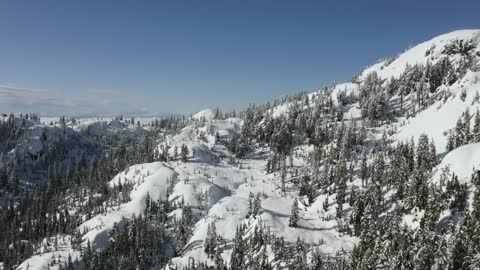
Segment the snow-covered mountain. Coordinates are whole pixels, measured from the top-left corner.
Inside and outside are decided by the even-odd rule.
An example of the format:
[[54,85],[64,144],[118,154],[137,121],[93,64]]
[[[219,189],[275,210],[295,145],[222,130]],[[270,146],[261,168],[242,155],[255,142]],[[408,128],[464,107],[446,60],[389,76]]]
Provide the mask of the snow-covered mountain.
[[[174,206],[165,213],[171,220],[179,221],[185,216],[185,205],[193,212],[191,230],[179,249],[173,242],[166,246],[164,256],[169,258],[168,262],[158,262],[152,268],[177,269],[191,267],[193,262],[217,266],[218,256],[228,265],[232,265],[240,227],[248,244],[260,234],[284,241],[288,249],[298,246],[298,238],[309,248],[307,261],[313,261],[317,253],[328,263],[330,257],[342,257],[369,239],[357,230],[355,220],[359,204],[354,192],[369,192],[368,181],[363,177],[364,167],[372,179],[379,170],[383,170],[382,179],[394,174],[395,158],[388,155],[412,141],[418,142],[414,164],[419,164],[422,143],[427,139],[426,150],[437,158],[431,163],[425,179],[431,189],[446,190],[447,182],[458,177],[459,184],[465,184],[467,194],[476,192],[471,177],[474,168],[480,169],[480,117],[476,112],[480,109],[480,30],[461,30],[439,36],[409,49],[394,59],[383,60],[363,70],[349,82],[327,87],[312,93],[293,96],[267,104],[253,107],[236,117],[220,117],[212,108],[202,111],[183,121],[184,125],[173,132],[163,131],[155,146],[148,149],[157,157],[162,153],[170,158],[130,166],[108,182],[108,187],[115,191],[120,186],[128,186],[128,192],[119,203],[104,202],[101,206],[104,210],[101,214],[83,217],[77,228],[81,233],[83,251],[89,246],[101,253],[107,247],[111,231],[123,228],[130,220],[144,217],[151,201],[165,201]],[[380,232],[393,212],[401,211],[398,227],[404,225],[415,235],[424,225],[430,204],[407,207],[410,199],[398,200],[400,187],[381,179],[377,184],[383,203],[378,216]],[[17,269],[42,269],[47,266],[58,267],[70,257],[81,261],[83,253],[73,242],[74,235],[60,235],[62,241],[58,248],[37,247],[36,255],[24,261]],[[262,250],[246,255],[249,265],[265,260],[271,263],[275,269],[289,268],[290,262],[277,257],[278,251],[272,240],[263,239]],[[100,136],[110,128],[126,129],[134,133],[137,126],[116,122],[94,122],[81,129],[91,135]],[[25,147],[27,153],[38,153],[44,147],[38,142],[40,134],[38,125],[32,125]],[[440,216],[434,218],[439,227],[450,217],[462,227],[460,215],[442,204]],[[212,223],[218,238],[215,256],[207,253]],[[309,186],[316,179],[321,182],[316,188],[311,199],[303,180]],[[324,183],[329,177],[334,178],[343,173],[349,179],[344,182]],[[179,241],[179,231],[166,229],[166,234]],[[337,203],[342,188],[348,197],[341,206]],[[252,214],[253,197],[259,204],[258,213]],[[465,203],[472,210],[473,196],[469,195]],[[448,232],[446,239],[455,239],[454,232]],[[291,148],[285,148],[284,138],[291,143]],[[294,211],[299,217],[292,227]],[[363,220],[358,222],[364,227],[367,221]],[[344,158],[345,168],[339,165]]]
[[12,178],[19,180],[15,192],[9,190],[0,196],[0,202],[3,206],[15,193],[24,192],[34,192],[37,187],[45,183],[48,179],[48,170],[53,169],[60,170],[73,167],[80,162],[87,166],[93,161],[100,159],[105,155],[103,146],[99,146],[99,141],[116,133],[127,132],[141,137],[144,127],[114,119],[95,119],[67,120],[63,117],[39,119],[36,115],[31,117],[11,114],[0,117],[2,125],[2,142],[0,146],[0,175],[6,174],[8,179],[2,179],[9,183]]

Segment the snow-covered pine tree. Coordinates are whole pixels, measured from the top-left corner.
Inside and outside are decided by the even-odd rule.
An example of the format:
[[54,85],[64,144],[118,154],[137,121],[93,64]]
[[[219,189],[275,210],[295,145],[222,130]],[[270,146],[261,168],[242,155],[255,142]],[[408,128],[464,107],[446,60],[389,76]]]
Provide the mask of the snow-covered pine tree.
[[216,231],[216,229],[215,222],[208,224],[208,226],[207,235],[205,240],[204,249],[205,253],[211,258],[213,259],[216,252],[216,251],[218,244],[217,240],[218,238]]
[[299,212],[298,201],[296,197],[292,205],[291,212],[289,220],[289,227],[296,227],[298,226],[299,216]]
[[182,144],[181,149],[181,159],[183,162],[187,162],[188,160],[189,151],[188,147],[184,144]]
[[245,263],[245,258],[246,246],[243,238],[244,230],[242,226],[238,227],[237,228],[234,240],[234,246],[233,250],[231,254],[230,265],[230,269],[233,270],[242,270],[245,268],[244,261]]

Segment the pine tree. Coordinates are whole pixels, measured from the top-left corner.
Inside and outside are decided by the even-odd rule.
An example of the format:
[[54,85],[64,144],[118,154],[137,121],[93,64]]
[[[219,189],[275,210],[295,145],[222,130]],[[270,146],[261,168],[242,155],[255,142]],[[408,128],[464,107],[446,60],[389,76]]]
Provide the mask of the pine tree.
[[451,130],[449,131],[448,132],[447,143],[446,148],[447,152],[449,152],[453,150],[457,147],[456,144],[457,141],[455,132]]
[[465,142],[466,143],[468,143],[471,139],[471,129],[470,131],[471,125],[471,117],[468,106],[467,108],[463,114],[463,121],[462,121],[464,125],[463,128],[463,134]]
[[252,213],[255,218],[259,213],[261,208],[261,200],[260,195],[258,192],[255,196],[255,200],[254,198]]
[[437,250],[436,244],[433,233],[424,230],[420,230],[417,236],[418,240],[418,251],[415,258],[414,265],[415,269],[431,269],[434,263],[434,257],[436,248]]
[[179,155],[178,150],[178,146],[176,145],[175,144],[173,152],[174,154],[174,159],[177,159]]
[[299,212],[298,201],[296,197],[292,205],[291,212],[289,220],[289,227],[296,227],[298,226],[299,216]]
[[449,261],[450,261],[449,269],[453,270],[462,269],[469,269],[468,266],[467,256],[468,252],[468,241],[466,233],[466,228],[465,224],[468,222],[469,214],[466,212],[465,217],[458,231],[453,238],[453,244],[451,252]]
[[360,177],[362,181],[362,185],[365,186],[367,182],[367,180],[369,176],[368,165],[367,161],[367,157],[365,153],[362,155],[361,166],[360,173]]
[[430,142],[430,155],[429,159],[430,161],[429,168],[432,169],[438,164],[437,155],[435,144],[433,140],[433,138]]
[[187,162],[188,160],[189,151],[188,147],[184,144],[182,144],[181,149],[181,159],[183,162]]
[[465,125],[464,124],[461,117],[457,121],[455,129],[455,148],[459,147],[463,145],[467,142],[465,137],[464,130]]
[[437,222],[440,216],[440,211],[442,208],[440,197],[440,192],[437,187],[432,185],[429,190],[427,202],[423,219],[421,221],[421,225],[422,229],[434,232],[436,231]]
[[466,101],[467,93],[465,89],[462,89],[460,96],[460,98],[464,103],[465,99]]
[[448,256],[448,245],[447,241],[444,237],[440,236],[441,238],[439,242],[438,247],[435,253],[434,258],[434,263],[432,267],[432,270],[440,270],[449,269],[449,264],[450,262]]
[[218,243],[217,242],[218,236],[217,236],[215,223],[214,222],[208,225],[207,235],[205,241],[204,250],[207,255],[211,258],[213,259],[217,248]]
[[308,200],[308,204],[312,204],[314,202],[315,196],[315,191],[312,184],[310,182],[310,177],[308,176],[303,176],[301,179],[301,184],[299,194],[299,196],[306,196]]
[[295,247],[294,257],[291,265],[290,269],[295,270],[303,270],[308,269],[307,264],[307,258],[306,254],[307,250],[305,243],[299,238],[298,237]]
[[473,129],[472,133],[473,137],[473,142],[480,142],[480,112],[477,108],[477,111],[475,115]]
[[248,208],[248,209],[246,217],[247,218],[251,217],[253,214],[253,205],[254,195],[251,191],[249,194],[249,198],[248,203],[249,201]]
[[309,269],[314,270],[318,270],[323,269],[324,263],[324,259],[323,261],[322,255],[319,250],[317,246],[313,251],[312,253],[312,257]]
[[236,234],[234,240],[234,246],[233,250],[231,254],[230,265],[230,269],[233,270],[241,270],[245,268],[244,261],[245,263],[245,256],[246,248],[245,243],[243,239],[243,227],[238,227],[236,231]]
[[10,175],[9,175],[7,188],[8,190],[9,191],[16,195],[18,191],[19,179],[17,172],[16,166],[14,166],[10,171]]

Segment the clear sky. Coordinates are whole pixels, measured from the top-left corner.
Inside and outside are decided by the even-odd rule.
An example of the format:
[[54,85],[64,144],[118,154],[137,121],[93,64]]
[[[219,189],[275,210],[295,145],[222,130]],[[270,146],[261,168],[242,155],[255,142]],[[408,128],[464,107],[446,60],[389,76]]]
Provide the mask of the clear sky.
[[9,0],[0,2],[0,110],[26,110],[44,113],[74,114],[146,112],[173,113],[193,112],[211,106],[241,109],[252,103],[260,103],[300,90],[312,91],[325,85],[348,80],[357,72],[381,58],[398,54],[409,46],[450,31],[468,28],[480,28],[480,1],[409,0],[405,1],[347,1],[211,0],[133,1],[90,1]]

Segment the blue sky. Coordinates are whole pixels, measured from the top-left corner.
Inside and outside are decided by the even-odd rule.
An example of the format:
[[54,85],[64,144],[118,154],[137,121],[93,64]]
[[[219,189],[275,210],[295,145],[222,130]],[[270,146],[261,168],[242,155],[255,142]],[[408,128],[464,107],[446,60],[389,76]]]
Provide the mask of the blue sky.
[[314,90],[328,84],[349,80],[357,72],[381,58],[398,54],[409,46],[450,31],[467,28],[480,28],[478,14],[480,1],[324,1],[234,0],[212,1],[208,0],[144,1],[27,1],[1,1],[0,9],[0,110],[26,110],[52,114],[71,114],[147,112],[174,113],[192,112],[212,106],[241,109],[252,103],[260,103],[300,90]]

